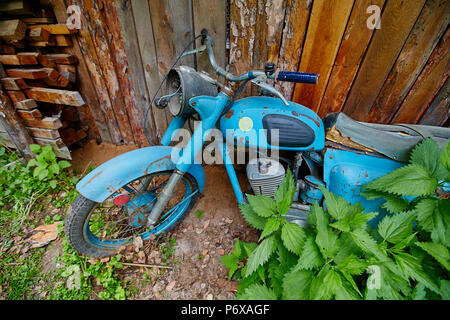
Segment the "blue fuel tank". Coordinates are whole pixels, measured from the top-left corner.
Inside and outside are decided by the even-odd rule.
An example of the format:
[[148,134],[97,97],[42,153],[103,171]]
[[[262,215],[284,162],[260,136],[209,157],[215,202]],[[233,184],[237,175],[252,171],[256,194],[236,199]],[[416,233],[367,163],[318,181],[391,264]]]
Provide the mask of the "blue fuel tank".
[[260,148],[299,151],[319,151],[323,149],[325,145],[325,132],[323,122],[316,113],[306,107],[291,101],[287,107],[281,99],[270,97],[263,96],[259,97],[251,97],[242,99],[235,102],[230,110],[220,118],[220,130],[229,143],[229,139],[233,139],[236,146],[246,146],[252,148]]

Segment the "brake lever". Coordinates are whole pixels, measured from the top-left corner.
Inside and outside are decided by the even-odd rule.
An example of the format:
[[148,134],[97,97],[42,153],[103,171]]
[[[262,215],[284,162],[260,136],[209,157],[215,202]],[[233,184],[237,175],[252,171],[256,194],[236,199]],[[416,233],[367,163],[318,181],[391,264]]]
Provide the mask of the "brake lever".
[[286,106],[289,106],[289,103],[281,93],[273,87],[266,83],[265,81],[266,79],[262,77],[258,77],[250,81],[252,82],[252,83],[258,86],[267,91],[272,93],[280,98]]

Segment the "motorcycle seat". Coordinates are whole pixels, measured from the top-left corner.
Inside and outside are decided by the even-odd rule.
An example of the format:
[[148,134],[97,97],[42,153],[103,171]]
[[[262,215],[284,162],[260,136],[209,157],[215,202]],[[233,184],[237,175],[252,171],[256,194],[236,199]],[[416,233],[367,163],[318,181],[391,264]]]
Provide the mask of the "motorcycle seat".
[[443,148],[450,136],[450,128],[424,125],[400,124],[395,124],[389,125],[373,123],[360,122],[353,119],[341,112],[329,114],[322,119],[327,133],[326,139],[353,148],[371,152],[376,152],[397,161],[408,162],[411,150],[421,141],[427,138],[431,138],[437,142],[440,148]]

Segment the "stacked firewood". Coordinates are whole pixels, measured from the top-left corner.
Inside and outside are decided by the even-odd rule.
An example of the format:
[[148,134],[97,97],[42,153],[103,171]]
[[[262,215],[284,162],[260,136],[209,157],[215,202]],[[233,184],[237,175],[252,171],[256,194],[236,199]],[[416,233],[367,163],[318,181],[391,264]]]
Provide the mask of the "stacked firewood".
[[[0,74],[0,80],[4,89],[10,98],[23,122],[36,142],[42,145],[52,145],[59,156],[70,159],[70,153],[67,147],[87,137],[88,127],[81,124],[76,108],[86,104],[77,89],[76,81],[77,67],[77,57],[70,54],[63,53],[63,48],[72,45],[71,34],[76,33],[77,29],[70,29],[64,24],[56,24],[50,10],[39,10],[26,8],[28,1],[1,1],[0,6],[0,62],[4,68]],[[20,4],[18,8],[12,4]]]

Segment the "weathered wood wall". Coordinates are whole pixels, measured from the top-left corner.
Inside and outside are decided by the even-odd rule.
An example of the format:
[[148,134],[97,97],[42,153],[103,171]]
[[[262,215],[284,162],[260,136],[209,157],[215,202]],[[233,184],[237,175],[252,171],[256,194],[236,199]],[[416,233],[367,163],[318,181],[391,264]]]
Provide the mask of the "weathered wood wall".
[[[75,4],[83,8],[82,28],[77,35],[79,45],[74,47],[84,58],[82,64],[86,74],[85,96],[97,126],[98,134],[104,140],[119,143],[146,145],[143,129],[144,114],[161,80],[176,57],[190,40],[206,27],[216,39],[215,52],[219,64],[237,73],[252,69],[262,69],[267,61],[272,61],[282,70],[320,73],[319,83],[315,85],[280,83],[275,84],[287,97],[312,109],[322,116],[328,113],[342,111],[359,121],[387,123],[419,123],[448,126],[449,112],[448,84],[450,52],[450,0],[202,0],[100,0],[51,0],[55,3]],[[152,107],[148,120],[150,144],[157,144],[170,121],[169,112]],[[184,58],[181,63],[210,71],[205,54]],[[373,18],[373,12],[367,10],[373,4],[381,9],[380,29],[368,28],[367,21]],[[249,88],[243,93],[248,95],[257,92]]]

